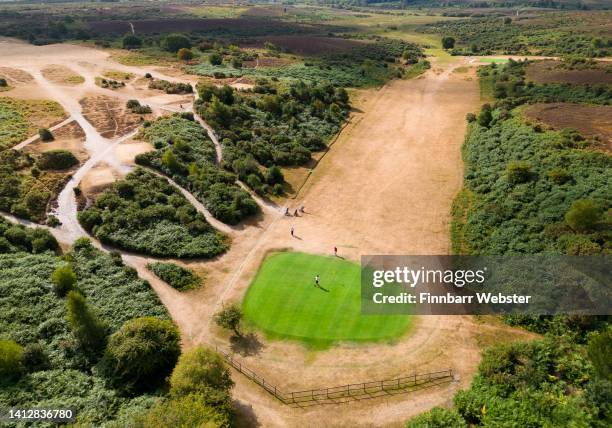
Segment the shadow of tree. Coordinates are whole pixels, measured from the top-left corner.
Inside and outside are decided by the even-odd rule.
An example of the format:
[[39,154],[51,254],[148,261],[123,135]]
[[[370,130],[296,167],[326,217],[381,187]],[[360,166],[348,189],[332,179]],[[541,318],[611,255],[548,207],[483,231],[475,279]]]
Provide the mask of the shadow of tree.
[[234,400],[233,405],[235,412],[233,424],[236,428],[256,428],[261,427],[261,425],[257,418],[252,406],[248,404],[238,400]]
[[255,355],[259,353],[263,347],[263,345],[258,338],[256,334],[252,333],[249,333],[241,336],[233,335],[230,339],[230,347],[232,351],[237,353],[243,356],[250,356]]

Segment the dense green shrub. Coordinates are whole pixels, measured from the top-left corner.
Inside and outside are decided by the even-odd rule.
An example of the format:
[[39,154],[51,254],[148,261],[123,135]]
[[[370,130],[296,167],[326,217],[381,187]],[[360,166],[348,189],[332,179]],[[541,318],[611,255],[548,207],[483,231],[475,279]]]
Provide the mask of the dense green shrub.
[[175,53],[182,48],[187,48],[187,49],[191,48],[191,42],[187,36],[180,34],[169,34],[162,40],[161,45],[163,49],[173,53]]
[[38,132],[39,134],[40,139],[45,142],[53,141],[54,139],[54,137],[50,130],[46,128],[40,128]]
[[142,46],[142,40],[138,37],[134,35],[130,34],[125,36],[124,36],[122,40],[122,47],[125,49],[133,49],[138,48]]
[[202,281],[193,271],[172,263],[156,262],[147,265],[147,268],[154,273],[154,274],[174,288],[180,291],[184,291],[196,288],[200,286]]
[[168,94],[189,94],[193,93],[193,87],[189,84],[184,83],[180,82],[170,82],[165,80],[155,79],[150,79],[149,86],[148,84],[149,89],[161,90]]
[[104,321],[100,320],[94,311],[90,308],[82,294],[73,290],[68,293],[66,302],[67,308],[67,319],[73,334],[79,343],[79,345],[92,354],[96,354],[102,350],[106,344],[106,340],[108,327]]
[[54,236],[48,230],[40,228],[27,228],[21,225],[11,224],[0,216],[0,253],[9,253],[18,251],[22,251],[36,253],[42,253],[46,251],[51,251],[55,252],[60,248]]
[[[24,248],[10,244],[9,253],[0,254],[0,335],[24,346],[21,362],[25,370],[17,382],[0,386],[0,407],[15,407],[24,408],[45,407],[51,404],[68,403],[76,409],[79,421],[87,425],[101,425],[123,415],[145,410],[159,399],[153,396],[134,397],[122,395],[104,385],[103,379],[92,373],[92,361],[84,356],[81,348],[75,347],[67,318],[66,302],[53,292],[51,275],[62,261],[52,253],[28,254]],[[72,251],[63,257],[71,262],[78,279],[78,288],[103,319],[108,320],[110,331],[115,331],[126,321],[139,316],[153,316],[168,320],[168,314],[149,284],[128,271],[111,256],[95,249],[87,239],[80,239],[75,244]],[[0,218],[0,236],[8,225]],[[24,229],[25,237],[29,236],[33,229]],[[23,305],[24,295],[29,300],[27,305]]]
[[455,45],[455,39],[452,37],[448,36],[442,38],[442,47],[445,49],[453,49]]
[[143,391],[155,388],[164,382],[165,378],[170,374],[177,361],[180,354],[179,333],[175,326],[169,321],[165,321],[150,317],[131,319],[109,338],[108,344],[99,366],[102,374],[114,385],[118,388],[123,388],[130,391]]
[[177,53],[177,57],[179,60],[186,61],[190,60],[193,58],[193,54],[191,50],[187,48],[180,48]]
[[531,166],[528,162],[520,161],[515,161],[508,163],[506,169],[506,175],[507,179],[510,184],[518,184],[527,182],[530,178],[532,174]]
[[22,363],[22,356],[23,350],[22,346],[11,340],[6,340],[0,339],[0,383],[6,380],[11,380],[20,376],[23,370]]
[[612,355],[612,328],[608,327],[607,329],[593,335],[589,341],[587,349],[589,358],[592,362],[595,370],[599,377],[608,381],[612,381],[612,360],[609,355]]
[[139,101],[137,100],[132,99],[127,101],[126,106],[126,107],[130,112],[138,114],[147,114],[152,112],[152,110],[150,106],[146,105],[141,105]]
[[77,277],[72,268],[69,264],[64,263],[56,268],[51,276],[51,280],[53,284],[54,291],[61,297],[66,296],[69,292],[73,290],[75,286],[77,281]]
[[588,199],[576,200],[565,214],[565,220],[572,229],[581,232],[593,230],[598,223],[602,220],[602,215],[603,215],[601,207],[593,201]]
[[223,328],[230,330],[237,336],[241,336],[240,327],[242,320],[242,311],[240,307],[236,304],[231,305],[226,307],[216,314],[214,318],[217,325]]
[[213,52],[215,53],[211,53],[208,58],[211,65],[219,65],[222,63],[223,59],[223,58],[219,53]]
[[406,424],[406,428],[462,428],[468,426],[461,416],[453,409],[447,409],[438,407],[434,407],[430,411],[426,412],[411,420]]
[[200,393],[207,395],[215,391],[227,392],[232,388],[233,384],[230,373],[224,361],[218,354],[211,350],[200,346],[195,348],[184,354],[180,358],[170,377],[170,393],[174,396],[183,396],[195,393]]
[[257,213],[259,209],[252,197],[236,184],[236,176],[219,168],[216,164],[216,154],[214,146],[201,126],[195,122],[177,115],[158,119],[148,127],[143,129],[144,139],[152,144],[157,150],[140,155],[136,158],[136,162],[156,169],[171,177],[174,181],[186,188],[199,200],[204,204],[214,217],[228,224],[235,224]]
[[38,159],[37,165],[40,169],[47,170],[60,170],[69,168],[79,163],[77,158],[69,151],[60,149],[47,151],[42,153]]
[[99,196],[92,207],[78,213],[78,217],[83,227],[103,242],[122,248],[156,256],[192,258],[199,257],[209,258],[224,252],[227,248],[226,238],[213,229],[177,189],[168,183],[166,179],[142,169],[136,169]]
[[[600,212],[608,210],[612,195],[608,184],[612,179],[610,156],[599,152],[579,150],[558,145],[563,138],[559,132],[538,132],[523,122],[520,116],[501,119],[499,108],[493,112],[496,117],[488,129],[472,123],[463,150],[465,164],[465,183],[471,202],[460,214],[464,219],[458,220],[461,242],[455,242],[455,247],[472,254],[536,253],[546,251],[568,254],[591,254],[605,251],[609,227],[605,224],[588,234],[578,235],[582,227],[573,222],[574,211],[568,220],[578,229],[567,227],[565,215],[576,200],[589,199],[600,207]],[[529,181],[512,184],[508,179],[506,168],[512,162],[530,162],[531,172]],[[548,177],[548,172],[554,169],[562,169],[573,178],[561,184],[553,183]],[[602,220],[600,215],[588,215],[588,224]]]
[[26,346],[23,351],[22,356],[22,363],[25,369],[30,372],[33,372],[51,369],[51,365],[49,357],[44,347],[39,343],[33,343]]
[[211,405],[207,404],[208,396],[197,394],[189,395],[167,400],[156,405],[143,415],[137,416],[134,420],[130,421],[130,426],[134,426],[140,428],[164,428],[172,426],[181,427],[203,427],[228,428],[232,426],[232,420],[228,413],[221,410],[218,405]]

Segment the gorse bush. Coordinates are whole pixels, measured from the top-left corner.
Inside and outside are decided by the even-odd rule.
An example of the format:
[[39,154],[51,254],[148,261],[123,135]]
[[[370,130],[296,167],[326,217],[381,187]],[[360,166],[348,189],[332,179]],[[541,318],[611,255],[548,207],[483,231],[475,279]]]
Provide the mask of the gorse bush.
[[170,82],[165,80],[151,79],[148,85],[149,89],[161,90],[168,94],[191,94],[193,91],[193,87],[189,84],[178,82]]
[[172,263],[156,262],[147,265],[147,268],[154,273],[154,274],[174,288],[180,291],[184,291],[196,288],[200,286],[202,281],[193,271]]
[[106,344],[106,340],[108,327],[104,321],[100,320],[92,308],[90,308],[82,294],[73,290],[68,293],[66,302],[67,308],[67,319],[73,334],[81,346],[89,352],[96,354],[102,350]]
[[60,247],[53,235],[47,230],[40,228],[27,228],[21,225],[14,225],[5,220],[4,218],[0,218],[0,254],[5,253],[9,253],[21,251],[33,253],[42,253],[48,251],[56,252]]
[[154,146],[157,150],[137,156],[136,163],[157,169],[172,178],[176,182],[190,191],[200,201],[204,204],[214,217],[228,224],[235,224],[257,213],[260,209],[250,195],[237,184],[235,175],[223,170],[216,165],[216,154],[214,146],[206,134],[205,130],[197,123],[178,115],[158,119],[148,127],[143,129],[143,138]]
[[54,139],[54,137],[50,130],[46,128],[43,128],[39,129],[39,136],[42,141],[46,142],[53,141]]
[[0,152],[0,210],[7,211],[18,217],[37,222],[43,223],[46,216],[48,204],[63,188],[69,172],[59,173],[55,171],[41,170],[41,167],[53,169],[72,166],[74,156],[61,154],[57,158],[53,152],[44,153],[39,157],[15,150],[5,150]]
[[22,359],[23,347],[11,340],[6,340],[0,339],[0,385],[5,381],[12,380],[20,376],[23,369],[22,364]]
[[[325,148],[325,142],[338,132],[348,113],[349,107],[345,90],[331,85],[308,85],[301,82],[290,85],[286,90],[273,93],[251,93],[241,94],[228,87],[219,89],[206,85],[197,86],[200,96],[197,102],[197,112],[213,126],[222,140],[224,164],[257,193],[264,194],[272,193],[274,187],[266,183],[267,178],[261,170],[260,165],[267,167],[302,165],[311,160],[311,153]],[[277,174],[275,179],[281,178]]]
[[[60,297],[54,292],[51,277],[56,269],[69,263],[79,281],[75,286],[86,299],[88,306],[95,309],[99,319],[107,320],[109,333],[115,332],[128,320],[141,316],[151,316],[168,319],[168,313],[146,281],[140,279],[112,256],[95,249],[87,239],[79,239],[72,250],[61,258],[50,252],[31,254],[31,250],[23,246],[11,244],[0,256],[0,337],[17,343],[22,350],[19,362],[16,354],[12,353],[11,373],[17,368],[17,377],[9,378],[0,372],[0,407],[32,408],[68,403],[77,410],[78,423],[100,425],[111,422],[115,418],[143,411],[160,399],[152,395],[134,397],[126,395],[107,386],[93,367],[98,355],[91,355],[74,339],[92,319],[87,316],[77,316],[73,335],[66,299]],[[18,227],[23,233],[20,239],[25,240],[35,230]],[[6,230],[4,220],[0,219],[0,230]],[[0,349],[0,366],[4,353]],[[23,304],[25,295],[29,304]]]
[[69,292],[73,290],[75,286],[77,281],[77,277],[72,268],[69,264],[62,264],[56,268],[51,276],[51,280],[53,284],[54,289],[58,296],[62,297],[66,296]]
[[41,154],[37,161],[37,165],[40,169],[45,170],[60,170],[69,168],[79,163],[77,158],[70,151],[58,149],[59,150],[52,150],[45,152]]
[[93,206],[80,212],[78,218],[83,227],[103,242],[122,248],[156,256],[192,258],[197,257],[211,258],[227,250],[226,238],[209,225],[202,214],[198,213],[195,209],[176,188],[169,184],[166,179],[144,170],[138,169],[128,174],[124,179],[114,183],[112,187],[97,198]]
[[165,321],[150,317],[131,319],[109,338],[108,344],[99,366],[102,374],[116,387],[132,391],[145,391],[158,387],[172,371],[180,354],[179,333],[175,326],[169,321]]
[[585,199],[575,201],[565,215],[565,220],[572,229],[579,232],[585,232],[593,230],[599,222],[603,220],[603,213],[600,206],[595,203],[594,201]]

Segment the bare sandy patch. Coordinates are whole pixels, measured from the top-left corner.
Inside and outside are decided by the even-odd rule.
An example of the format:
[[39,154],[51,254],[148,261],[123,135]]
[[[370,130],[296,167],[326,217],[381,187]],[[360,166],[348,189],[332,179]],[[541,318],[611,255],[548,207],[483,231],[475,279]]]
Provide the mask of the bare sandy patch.
[[0,77],[7,80],[10,85],[16,86],[33,82],[33,76],[25,71],[15,68],[1,66],[0,69]]
[[124,102],[117,98],[103,95],[89,95],[79,101],[82,107],[83,115],[96,129],[104,138],[113,138],[125,135],[137,128],[150,115],[140,115],[131,113],[126,110]]
[[154,150],[150,143],[139,141],[131,141],[124,142],[116,146],[116,153],[117,157],[122,164],[131,165],[131,166],[136,165],[135,160],[136,156],[140,154],[148,152]]
[[44,142],[39,139],[25,147],[25,150],[32,153],[38,154],[52,150],[56,150],[61,149],[70,151],[76,156],[81,164],[85,162],[89,158],[87,150],[84,147],[85,135],[82,129],[76,121],[73,121],[52,132],[55,140],[48,142]]
[[65,66],[61,65],[53,64],[54,65],[49,65],[43,68],[41,71],[44,77],[51,82],[58,84],[65,85],[78,85],[84,83],[85,79],[80,75],[69,68]]
[[82,179],[79,186],[83,195],[88,199],[94,199],[114,182],[122,177],[122,174],[121,174],[105,162],[101,162],[90,170]]

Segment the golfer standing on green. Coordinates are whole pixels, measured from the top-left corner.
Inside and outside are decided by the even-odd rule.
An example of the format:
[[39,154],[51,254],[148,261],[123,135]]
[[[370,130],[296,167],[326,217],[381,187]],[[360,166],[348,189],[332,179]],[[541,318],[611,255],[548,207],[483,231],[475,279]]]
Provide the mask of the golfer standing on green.
[[315,275],[314,279],[315,283],[315,287],[319,287],[320,283],[320,277],[317,273],[317,275]]

